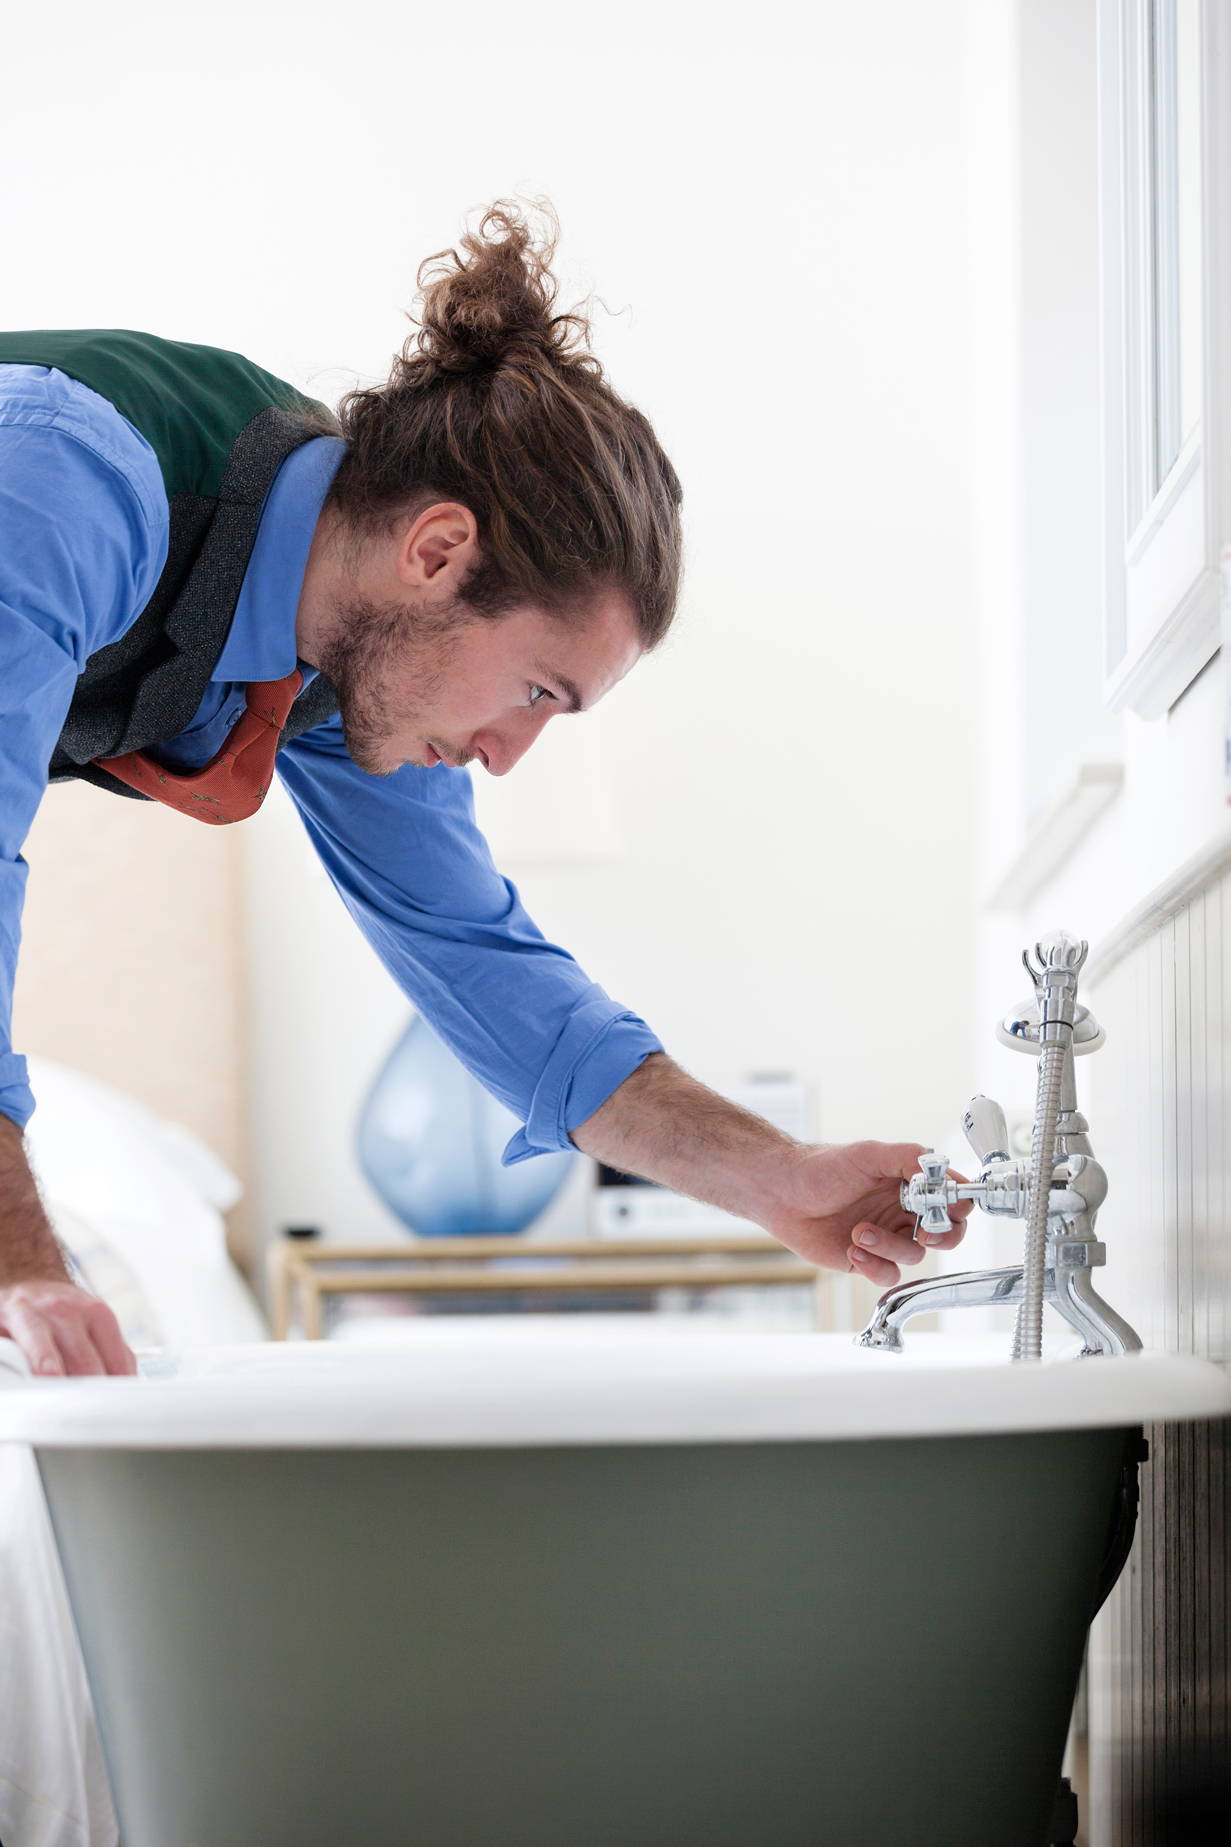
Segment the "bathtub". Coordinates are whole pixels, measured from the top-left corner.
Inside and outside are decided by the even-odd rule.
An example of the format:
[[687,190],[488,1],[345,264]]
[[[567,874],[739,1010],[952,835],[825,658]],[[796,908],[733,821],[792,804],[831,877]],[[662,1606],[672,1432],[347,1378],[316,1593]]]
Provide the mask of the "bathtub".
[[1142,1422],[1225,1415],[1231,1408],[1227,1376],[1201,1361],[1152,1355],[1009,1366],[1003,1338],[910,1334],[903,1357],[856,1350],[845,1335],[594,1328],[563,1317],[431,1318],[395,1344],[290,1344],[146,1357],[143,1378],[9,1383],[0,1392],[0,1437],[34,1446],[86,1661],[125,1847],[889,1847],[1043,1847],[1049,1826],[1086,1631],[1107,1567],[1127,1455]]

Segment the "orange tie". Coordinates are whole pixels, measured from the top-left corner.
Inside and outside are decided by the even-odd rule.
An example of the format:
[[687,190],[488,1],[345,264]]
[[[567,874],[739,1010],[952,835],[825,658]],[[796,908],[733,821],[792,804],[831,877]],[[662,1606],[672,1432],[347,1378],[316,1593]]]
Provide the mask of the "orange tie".
[[280,734],[304,679],[298,668],[281,680],[248,684],[247,708],[236,723],[221,750],[202,768],[185,774],[166,769],[139,751],[95,762],[97,766],[141,793],[208,824],[228,824],[251,817],[259,808],[270,786]]

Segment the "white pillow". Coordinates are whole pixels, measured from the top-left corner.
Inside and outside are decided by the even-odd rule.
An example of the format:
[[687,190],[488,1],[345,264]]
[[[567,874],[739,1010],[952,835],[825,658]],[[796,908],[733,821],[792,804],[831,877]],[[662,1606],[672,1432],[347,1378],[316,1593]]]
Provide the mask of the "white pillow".
[[57,1196],[67,1197],[66,1189],[87,1188],[87,1208],[118,1196],[125,1212],[131,1212],[144,1195],[138,1186],[135,1195],[126,1166],[129,1159],[160,1174],[175,1176],[197,1196],[219,1212],[229,1210],[243,1194],[239,1179],[205,1142],[185,1126],[161,1117],[127,1094],[56,1061],[32,1055],[26,1059],[37,1108],[26,1127],[27,1142],[56,1181]]
[[221,1213],[229,1211],[243,1195],[243,1188],[239,1179],[207,1143],[183,1124],[149,1114],[149,1121],[158,1138],[159,1150],[170,1158],[188,1183],[196,1189],[204,1201]]

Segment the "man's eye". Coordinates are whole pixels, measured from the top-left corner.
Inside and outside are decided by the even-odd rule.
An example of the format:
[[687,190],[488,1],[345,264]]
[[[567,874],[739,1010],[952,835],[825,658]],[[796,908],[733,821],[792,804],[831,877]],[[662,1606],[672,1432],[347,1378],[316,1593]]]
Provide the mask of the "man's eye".
[[547,689],[536,685],[530,685],[531,696],[529,703],[532,708],[537,706],[543,698],[551,699],[555,696]]

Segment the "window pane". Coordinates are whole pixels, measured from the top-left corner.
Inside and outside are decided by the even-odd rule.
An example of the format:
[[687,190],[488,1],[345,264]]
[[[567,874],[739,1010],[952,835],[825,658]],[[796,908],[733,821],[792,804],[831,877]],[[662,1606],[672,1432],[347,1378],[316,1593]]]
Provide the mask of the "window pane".
[[1201,392],[1201,177],[1200,0],[1150,0],[1151,101],[1153,366],[1154,422],[1154,493],[1160,488],[1199,417]]
[[1200,420],[1202,389],[1202,127],[1200,14],[1199,0],[1176,0],[1178,256],[1180,447],[1185,442]]

